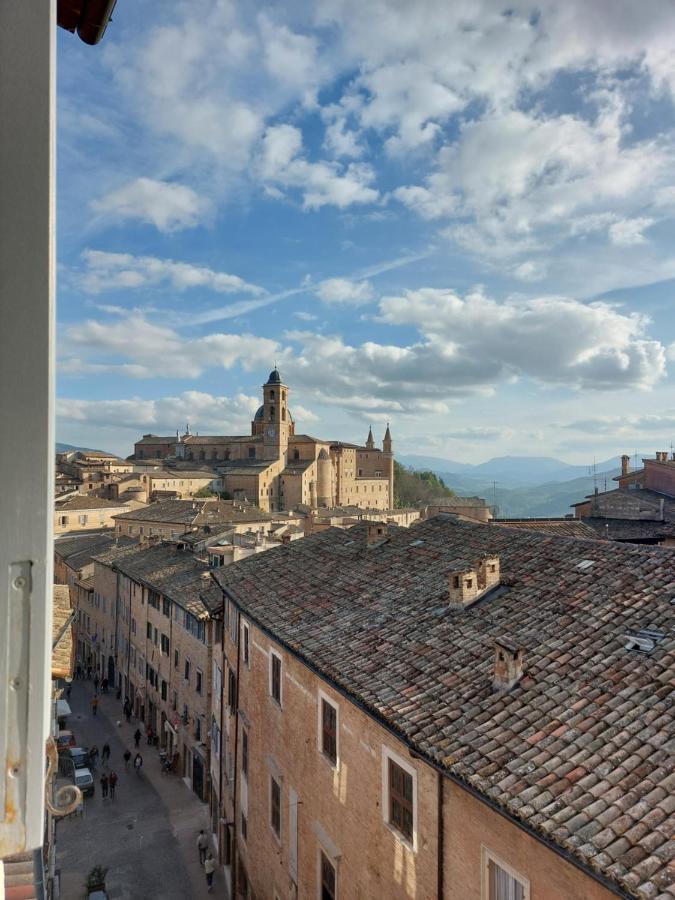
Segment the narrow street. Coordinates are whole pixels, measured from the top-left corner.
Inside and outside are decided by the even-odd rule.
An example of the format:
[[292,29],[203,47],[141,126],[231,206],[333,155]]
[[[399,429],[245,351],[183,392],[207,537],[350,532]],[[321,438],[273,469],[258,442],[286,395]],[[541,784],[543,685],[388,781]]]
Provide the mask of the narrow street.
[[135,756],[133,734],[138,726],[137,719],[126,724],[114,692],[100,697],[98,714],[93,717],[90,706],[94,685],[88,681],[74,681],[70,701],[73,714],[67,723],[74,733],[79,746],[102,748],[107,741],[111,749],[110,767],[119,777],[115,800],[102,798],[99,780],[102,770],[100,759],[94,777],[96,785],[95,796],[84,799],[84,815],[68,817],[57,824],[56,865],[61,874],[61,899],[76,900],[86,896],[84,884],[87,873],[96,863],[107,867],[106,888],[110,900],[157,898],[176,900],[188,898],[224,897],[224,879],[219,868],[215,871],[213,892],[207,893],[205,874],[199,862],[196,840],[200,827],[208,834],[208,810],[177,775],[161,773],[157,748],[148,746],[144,735],[139,748],[144,761],[141,776],[125,771],[123,753],[128,747]]

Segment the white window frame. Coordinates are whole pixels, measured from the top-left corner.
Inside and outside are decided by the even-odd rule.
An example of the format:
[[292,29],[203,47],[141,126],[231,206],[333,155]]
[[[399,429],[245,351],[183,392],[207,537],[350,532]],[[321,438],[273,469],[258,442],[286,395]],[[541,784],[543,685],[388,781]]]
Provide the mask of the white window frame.
[[[283,660],[281,654],[270,647],[269,654],[269,694],[270,698],[275,704],[281,708],[283,708]],[[279,698],[278,700],[274,697],[272,688],[273,682],[272,676],[273,668],[273,658],[276,657],[279,661]]]
[[[332,768],[340,769],[340,709],[338,703],[321,689],[318,689],[317,742],[317,748],[320,755]],[[329,704],[336,711],[336,759],[334,763],[325,753],[323,747],[323,702]]]
[[0,339],[0,405],[5,425],[0,443],[0,470],[3,487],[3,510],[12,511],[0,520],[0,700],[0,839],[3,856],[42,846],[44,830],[45,746],[50,724],[54,498],[54,277],[56,266],[54,239],[55,48],[56,4],[41,0],[31,3],[0,3],[0,57],[4,63],[0,86],[0,197],[0,306],[3,312]]
[[[387,828],[403,845],[416,852],[418,848],[418,806],[417,769],[389,747],[382,745],[382,811],[384,824]],[[389,775],[389,764],[390,760],[412,776],[413,784],[413,832],[412,841],[405,837],[391,822]]]
[[322,896],[322,863],[321,856],[325,856],[334,869],[335,875],[335,898],[338,900],[339,896],[339,876],[338,857],[336,857],[319,841],[317,848],[317,853],[316,857],[317,863],[317,900],[321,900]]
[[530,900],[530,881],[522,873],[515,869],[485,845],[481,843],[481,900],[490,900],[489,885],[489,863],[492,862],[498,866],[521,884],[524,890],[524,900]]
[[[276,773],[270,772],[268,774],[269,781],[268,800],[269,807],[268,818],[269,828],[276,841],[281,845],[282,841],[283,827],[283,780]],[[272,823],[272,785],[274,781],[279,786],[279,833],[276,832]]]
[[241,619],[241,627],[242,635],[241,633],[242,647],[242,661],[247,669],[250,669],[251,662],[250,645],[250,629],[249,625],[245,620]]

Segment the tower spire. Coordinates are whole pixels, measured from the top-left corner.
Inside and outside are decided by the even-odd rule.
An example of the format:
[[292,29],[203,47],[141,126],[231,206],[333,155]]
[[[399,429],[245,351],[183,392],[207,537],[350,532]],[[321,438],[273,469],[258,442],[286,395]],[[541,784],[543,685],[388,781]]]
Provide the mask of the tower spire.
[[370,426],[368,436],[365,445],[367,449],[374,449],[375,445],[372,430],[372,426]]

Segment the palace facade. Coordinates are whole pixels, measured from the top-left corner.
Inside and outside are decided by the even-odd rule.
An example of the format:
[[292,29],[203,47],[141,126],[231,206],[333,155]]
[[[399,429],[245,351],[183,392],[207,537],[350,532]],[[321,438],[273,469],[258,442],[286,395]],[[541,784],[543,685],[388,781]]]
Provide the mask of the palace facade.
[[135,444],[133,460],[138,461],[162,461],[163,466],[208,465],[220,476],[216,488],[235,499],[254,502],[265,511],[293,510],[302,505],[314,508],[345,506],[387,510],[394,506],[394,460],[391,434],[388,425],[380,449],[376,447],[371,428],[364,446],[338,441],[324,440],[295,432],[295,424],[288,405],[289,390],[275,367],[263,388],[263,401],[251,423],[251,434],[243,436],[216,436],[194,435],[188,431],[168,437],[148,434]]

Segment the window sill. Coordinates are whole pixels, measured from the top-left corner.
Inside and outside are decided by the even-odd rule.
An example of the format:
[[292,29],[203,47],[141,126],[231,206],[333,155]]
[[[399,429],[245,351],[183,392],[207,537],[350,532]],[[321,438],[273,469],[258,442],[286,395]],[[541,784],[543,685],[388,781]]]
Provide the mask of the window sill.
[[385,820],[384,825],[400,844],[412,853],[416,855],[417,849],[414,842],[415,841],[408,838],[393,825]]

